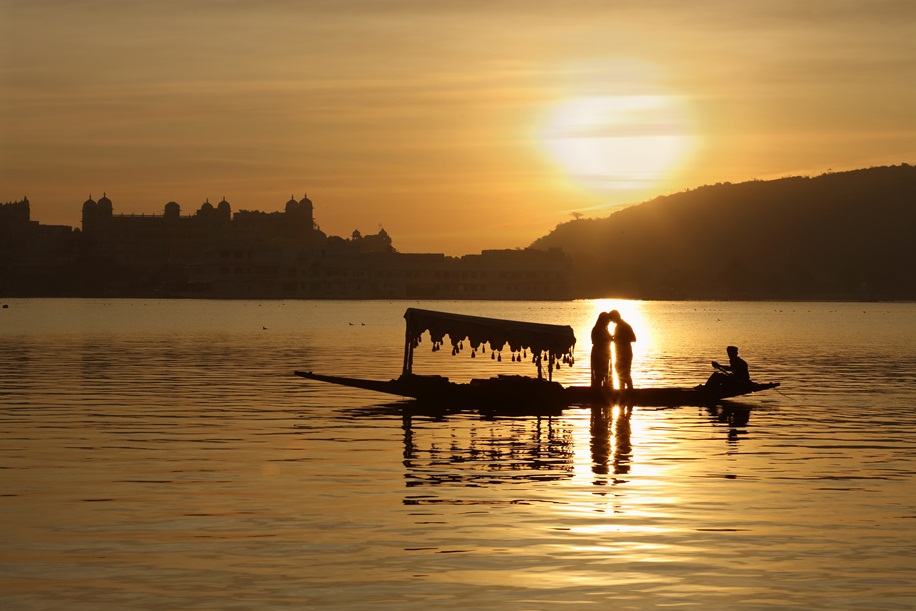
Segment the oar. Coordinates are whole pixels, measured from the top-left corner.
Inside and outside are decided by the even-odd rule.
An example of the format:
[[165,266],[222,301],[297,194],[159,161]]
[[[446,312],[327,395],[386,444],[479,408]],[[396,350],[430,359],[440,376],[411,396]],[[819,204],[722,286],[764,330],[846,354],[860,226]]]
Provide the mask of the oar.
[[775,391],[785,397],[790,399],[795,400],[795,398],[786,394],[778,389],[779,388],[774,388]]

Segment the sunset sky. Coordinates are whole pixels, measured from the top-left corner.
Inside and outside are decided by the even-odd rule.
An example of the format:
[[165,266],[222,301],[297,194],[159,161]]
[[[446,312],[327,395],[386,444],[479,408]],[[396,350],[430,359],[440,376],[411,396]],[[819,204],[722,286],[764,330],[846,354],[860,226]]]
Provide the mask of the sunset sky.
[[329,235],[372,234],[383,226],[401,252],[475,253],[483,249],[524,247],[577,213],[602,218],[619,206],[708,184],[916,162],[916,2],[909,0],[615,1],[157,0],[0,0],[0,202],[30,198],[33,221],[79,226],[82,201],[108,194],[116,213],[161,214],[165,202],[176,200],[186,215],[225,196],[235,210],[282,210],[290,195],[311,197],[320,228]]

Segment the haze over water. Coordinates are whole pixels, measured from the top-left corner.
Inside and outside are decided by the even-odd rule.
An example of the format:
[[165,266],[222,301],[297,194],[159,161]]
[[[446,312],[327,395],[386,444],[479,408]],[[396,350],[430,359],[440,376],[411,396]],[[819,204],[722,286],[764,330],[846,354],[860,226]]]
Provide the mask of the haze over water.
[[[911,609],[916,599],[916,304],[575,301],[563,303],[72,300],[12,300],[0,315],[0,605],[4,609],[192,608],[481,609],[607,608],[770,609]],[[400,374],[406,306],[574,326],[577,364],[555,373],[557,382],[583,385],[588,378],[588,333],[598,312],[616,307],[637,331],[633,378],[637,387],[702,383],[729,343],[738,345],[756,381],[781,380],[781,388],[731,402],[727,408],[565,410],[561,416],[485,418],[471,411],[439,418],[406,412],[384,396],[296,378],[294,369],[388,380]],[[501,373],[534,375],[532,364],[431,352],[427,341],[416,351],[414,371],[447,375],[456,381]]]

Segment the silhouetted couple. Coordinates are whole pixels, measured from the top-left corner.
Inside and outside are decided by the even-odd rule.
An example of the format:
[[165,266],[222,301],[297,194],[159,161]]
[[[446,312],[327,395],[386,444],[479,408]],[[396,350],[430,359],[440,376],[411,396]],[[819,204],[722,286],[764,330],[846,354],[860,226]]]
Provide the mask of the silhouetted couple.
[[[613,388],[612,382],[610,378],[610,344],[614,344],[614,367],[618,381],[618,389],[632,389],[631,368],[633,355],[632,348],[632,343],[636,341],[636,336],[631,326],[623,320],[616,309],[610,312],[601,312],[592,330],[591,377],[592,388],[603,390]],[[609,331],[608,326],[612,321],[616,326],[613,334]]]
[[704,385],[708,388],[729,388],[742,387],[751,383],[747,362],[738,356],[738,348],[735,346],[728,346],[726,350],[729,360],[729,365],[722,365],[715,361],[712,361],[712,366],[715,370]]

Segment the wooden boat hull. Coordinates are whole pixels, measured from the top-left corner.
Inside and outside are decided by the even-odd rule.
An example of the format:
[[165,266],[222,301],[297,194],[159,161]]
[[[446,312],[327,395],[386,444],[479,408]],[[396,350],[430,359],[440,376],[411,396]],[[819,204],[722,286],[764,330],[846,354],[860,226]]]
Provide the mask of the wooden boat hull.
[[705,387],[685,388],[672,387],[652,388],[636,388],[626,392],[614,390],[602,392],[588,387],[577,386],[565,387],[559,383],[520,376],[502,376],[486,379],[475,379],[467,383],[455,383],[442,376],[424,376],[409,374],[387,381],[374,380],[317,374],[311,372],[295,371],[296,375],[308,379],[409,398],[446,407],[461,407],[469,409],[499,408],[512,409],[523,408],[527,409],[558,408],[573,406],[596,406],[622,404],[637,406],[703,406],[716,404],[722,400],[778,387],[780,383],[754,383],[730,389],[709,389]]
[[678,406],[705,406],[714,405],[724,400],[778,387],[778,381],[768,383],[753,383],[732,389],[712,389],[700,386],[692,388],[673,387],[637,388],[627,391],[613,390],[605,392],[596,391],[586,387],[569,387],[569,391],[576,399],[575,404],[584,405],[611,404],[651,407]]

